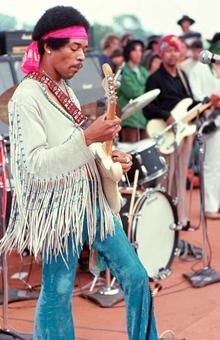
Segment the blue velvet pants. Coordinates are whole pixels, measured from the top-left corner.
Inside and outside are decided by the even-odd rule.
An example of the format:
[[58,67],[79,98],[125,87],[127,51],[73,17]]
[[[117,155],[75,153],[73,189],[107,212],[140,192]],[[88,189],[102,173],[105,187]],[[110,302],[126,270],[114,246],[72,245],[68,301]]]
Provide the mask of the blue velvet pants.
[[[97,236],[93,246],[101,256],[103,256],[112,273],[117,279],[125,297],[127,316],[127,327],[128,335],[130,340],[156,340],[158,339],[152,306],[151,295],[148,285],[148,279],[147,274],[125,234],[117,217],[114,217],[115,225],[115,232],[113,236],[107,236],[104,240],[100,241],[99,230],[97,227]],[[49,263],[43,262],[42,282],[42,286],[36,309],[34,332],[34,340],[71,340],[75,339],[72,315],[72,295],[78,258],[77,254],[73,254],[71,247],[72,242],[69,242],[70,251],[66,260],[68,264],[68,269],[60,255],[58,258],[52,258]],[[87,230],[86,223],[84,223],[83,235],[83,239],[87,240]]]

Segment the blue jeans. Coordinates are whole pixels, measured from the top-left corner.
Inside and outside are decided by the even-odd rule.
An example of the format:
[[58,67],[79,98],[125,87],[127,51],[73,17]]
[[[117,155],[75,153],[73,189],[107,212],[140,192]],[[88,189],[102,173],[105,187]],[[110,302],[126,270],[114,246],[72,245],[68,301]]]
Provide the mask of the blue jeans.
[[[115,232],[113,236],[107,236],[104,240],[100,241],[100,233],[98,227],[96,238],[93,245],[96,250],[105,260],[112,273],[117,279],[121,288],[123,291],[126,304],[127,318],[127,329],[130,340],[158,340],[154,316],[151,304],[152,300],[148,284],[148,276],[123,230],[118,218],[114,216],[115,226]],[[43,262],[42,285],[40,296],[37,303],[34,330],[34,340],[71,340],[75,339],[72,315],[72,294],[78,258],[77,254],[73,254],[72,247],[72,239],[69,239],[69,253],[65,260],[67,261],[68,269],[60,255],[56,260],[53,257],[49,263]],[[87,226],[84,222],[83,235],[83,240],[87,240]]]

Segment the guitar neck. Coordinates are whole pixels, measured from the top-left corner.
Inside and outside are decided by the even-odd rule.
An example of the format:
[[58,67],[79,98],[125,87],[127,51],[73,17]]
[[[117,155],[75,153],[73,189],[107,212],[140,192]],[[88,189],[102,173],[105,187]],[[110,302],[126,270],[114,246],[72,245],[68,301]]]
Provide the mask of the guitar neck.
[[[111,101],[108,106],[108,109],[106,119],[109,120],[113,120],[115,118],[116,112],[116,103],[115,101]],[[105,150],[108,156],[111,156],[112,154],[112,149],[113,141],[111,140],[112,141],[108,141],[104,143]]]
[[185,123],[189,123],[199,115],[203,112],[208,109],[212,106],[212,103],[210,102],[207,103],[202,105],[197,108],[190,110],[189,114],[183,119],[184,124]]

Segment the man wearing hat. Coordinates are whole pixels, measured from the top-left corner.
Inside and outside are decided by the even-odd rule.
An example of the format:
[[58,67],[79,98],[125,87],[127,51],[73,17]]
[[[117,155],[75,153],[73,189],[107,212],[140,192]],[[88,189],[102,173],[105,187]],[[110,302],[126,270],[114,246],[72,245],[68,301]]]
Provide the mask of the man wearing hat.
[[195,20],[190,17],[186,15],[183,15],[177,22],[177,24],[181,26],[182,30],[182,34],[180,37],[189,47],[195,39],[201,39],[201,35],[199,32],[195,32],[191,30],[191,26],[195,23]]

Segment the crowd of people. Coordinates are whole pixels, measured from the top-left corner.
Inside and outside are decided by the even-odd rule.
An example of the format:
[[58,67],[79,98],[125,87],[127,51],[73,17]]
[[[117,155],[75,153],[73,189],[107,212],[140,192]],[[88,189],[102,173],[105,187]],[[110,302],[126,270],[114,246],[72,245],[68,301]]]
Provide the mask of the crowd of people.
[[[204,65],[199,60],[200,53],[208,43],[211,53],[220,53],[220,33],[216,33],[211,40],[205,41],[200,33],[194,31],[190,28],[196,21],[185,14],[177,22],[182,30],[181,36],[169,35],[163,36],[155,35],[149,36],[146,42],[139,40],[131,34],[126,34],[122,37],[115,35],[110,35],[102,41],[103,52],[100,58],[101,63],[108,62],[115,72],[121,69],[121,81],[118,91],[118,105],[121,110],[130,100],[154,89],[160,89],[160,94],[151,104],[122,121],[122,130],[120,134],[120,141],[132,143],[147,138],[147,125],[151,119],[163,119],[168,125],[173,124],[175,120],[171,112],[182,99],[191,98],[193,102],[190,108],[199,103],[203,103],[204,99],[208,101],[220,91],[220,64]],[[220,160],[218,149],[220,142],[220,131],[217,126],[219,111],[215,96],[209,110],[202,113],[200,122],[209,121],[203,131],[206,137],[206,150],[204,164],[205,190],[205,201],[206,217],[214,219],[220,218]],[[186,180],[190,157],[195,147],[195,134],[184,139],[173,154],[165,157],[169,167],[169,172],[165,186],[169,194],[174,197],[178,197],[178,211],[180,224],[184,229],[190,223],[186,203]]]

